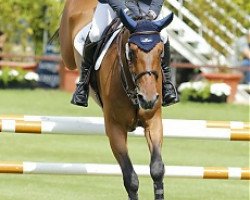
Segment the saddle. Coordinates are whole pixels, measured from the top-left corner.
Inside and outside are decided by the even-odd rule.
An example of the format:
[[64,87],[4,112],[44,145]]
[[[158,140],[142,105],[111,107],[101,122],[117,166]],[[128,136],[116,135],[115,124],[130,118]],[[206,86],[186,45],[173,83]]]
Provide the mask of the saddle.
[[113,33],[117,31],[119,26],[121,23],[120,19],[119,18],[115,18],[111,23],[109,26],[107,26],[102,35],[100,40],[98,42],[96,51],[93,58],[94,64],[96,64],[96,62],[106,45],[110,39],[112,37]]
[[[107,26],[103,33],[100,40],[98,42],[95,53],[93,56],[93,69],[96,64],[97,61],[100,56],[106,45],[112,37],[113,33],[117,31],[119,26],[121,23],[120,19],[119,18],[115,18],[108,27]],[[99,93],[99,91],[97,83],[96,70],[92,70],[90,78],[90,85],[94,92],[94,94],[100,105],[102,105],[102,102]]]

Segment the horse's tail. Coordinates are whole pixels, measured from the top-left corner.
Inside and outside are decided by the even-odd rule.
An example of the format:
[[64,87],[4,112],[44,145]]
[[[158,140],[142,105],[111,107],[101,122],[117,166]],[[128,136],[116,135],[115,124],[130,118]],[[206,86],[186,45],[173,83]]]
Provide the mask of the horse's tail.
[[59,27],[50,38],[48,42],[48,44],[52,44],[54,40],[55,42],[55,40],[60,41],[58,40],[59,38]]

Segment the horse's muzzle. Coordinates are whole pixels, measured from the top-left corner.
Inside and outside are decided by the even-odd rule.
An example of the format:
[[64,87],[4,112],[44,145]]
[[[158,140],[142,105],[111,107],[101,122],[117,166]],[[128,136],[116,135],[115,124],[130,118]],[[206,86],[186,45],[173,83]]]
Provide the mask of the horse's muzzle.
[[154,95],[151,99],[147,99],[144,95],[139,93],[137,96],[138,98],[139,105],[141,108],[146,110],[153,109],[159,98],[159,94]]

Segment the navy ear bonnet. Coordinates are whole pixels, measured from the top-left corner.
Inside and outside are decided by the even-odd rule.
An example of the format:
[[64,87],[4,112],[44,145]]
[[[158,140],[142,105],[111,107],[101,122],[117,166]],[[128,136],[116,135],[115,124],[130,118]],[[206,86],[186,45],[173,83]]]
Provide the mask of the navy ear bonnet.
[[[137,22],[137,25],[135,29],[131,35],[128,42],[136,45],[141,49],[146,52],[148,52],[152,50],[160,41],[161,43],[160,31],[157,25],[148,20],[141,20]],[[146,32],[151,32],[152,30],[152,34]]]
[[154,23],[152,22],[154,21],[147,20],[143,19],[145,20],[141,20],[137,21],[137,24],[133,32],[137,32],[150,31],[154,31],[159,32],[161,31],[159,27]]

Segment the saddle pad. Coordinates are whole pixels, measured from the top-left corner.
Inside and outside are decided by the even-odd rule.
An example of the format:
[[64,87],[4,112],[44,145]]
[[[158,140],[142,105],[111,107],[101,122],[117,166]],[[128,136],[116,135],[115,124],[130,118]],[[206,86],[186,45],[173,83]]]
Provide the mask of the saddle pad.
[[[83,52],[84,42],[88,34],[91,27],[91,23],[90,23],[81,30],[76,36],[74,40],[74,47],[81,56],[83,55]],[[112,36],[111,36],[109,40],[106,44],[98,58],[95,64],[95,70],[98,70],[100,67],[103,59],[113,41],[119,32],[121,27],[122,27],[122,25],[121,23],[118,27],[118,30],[114,32]]]
[[118,27],[118,31],[117,29],[112,35],[109,40],[106,44],[97,60],[95,66],[95,70],[98,70],[100,67],[103,59],[109,48],[113,41],[116,37],[119,32],[120,32],[120,28],[124,25],[120,24]]

